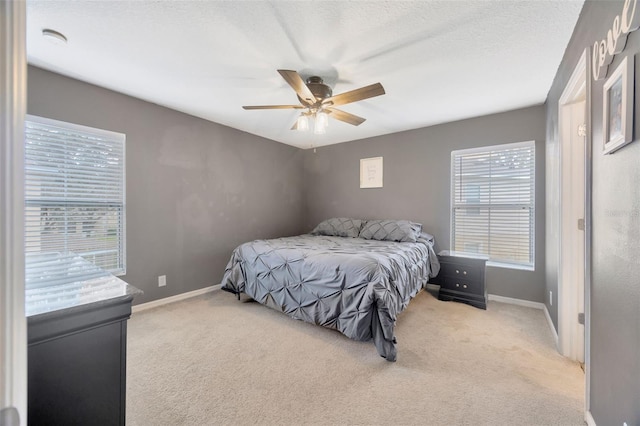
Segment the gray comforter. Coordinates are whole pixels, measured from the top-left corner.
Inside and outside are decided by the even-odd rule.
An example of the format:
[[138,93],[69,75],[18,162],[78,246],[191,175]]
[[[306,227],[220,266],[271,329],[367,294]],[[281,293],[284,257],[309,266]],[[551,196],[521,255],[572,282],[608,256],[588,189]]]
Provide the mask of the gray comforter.
[[415,243],[368,240],[357,238],[326,236],[307,235],[267,240],[258,240],[240,245],[233,252],[222,281],[223,289],[238,294],[243,292],[258,302],[285,313],[296,319],[338,330],[348,337],[360,341],[373,340],[380,355],[390,361],[396,361],[396,352],[394,329],[398,315],[427,282],[430,277],[438,274],[439,264],[433,248],[433,239],[422,237]]

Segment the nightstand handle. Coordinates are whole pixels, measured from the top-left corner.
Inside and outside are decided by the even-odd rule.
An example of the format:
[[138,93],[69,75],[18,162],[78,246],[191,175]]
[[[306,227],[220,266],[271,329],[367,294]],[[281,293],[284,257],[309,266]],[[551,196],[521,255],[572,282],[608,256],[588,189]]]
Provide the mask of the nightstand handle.
[[459,274],[459,270],[456,269],[456,274]]
[[466,275],[467,275],[467,271],[463,271],[463,274]]
[[460,286],[459,283],[456,283],[456,287],[459,287]]
[[462,288],[465,288],[466,290],[467,286],[466,284],[462,286],[464,287]]

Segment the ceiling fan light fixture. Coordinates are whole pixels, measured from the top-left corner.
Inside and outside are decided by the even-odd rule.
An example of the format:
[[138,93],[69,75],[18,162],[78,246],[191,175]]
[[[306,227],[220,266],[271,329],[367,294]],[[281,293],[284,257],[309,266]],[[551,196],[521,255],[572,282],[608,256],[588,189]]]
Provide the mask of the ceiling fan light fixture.
[[321,110],[316,113],[316,120],[320,121],[322,126],[325,128],[328,127],[329,121],[328,119],[328,115],[325,111]]
[[305,113],[301,113],[297,120],[297,127],[296,127],[298,131],[307,131],[309,128],[309,121],[307,116]]
[[315,114],[314,127],[314,133],[317,134],[325,134],[328,120],[328,115],[324,112],[320,111]]

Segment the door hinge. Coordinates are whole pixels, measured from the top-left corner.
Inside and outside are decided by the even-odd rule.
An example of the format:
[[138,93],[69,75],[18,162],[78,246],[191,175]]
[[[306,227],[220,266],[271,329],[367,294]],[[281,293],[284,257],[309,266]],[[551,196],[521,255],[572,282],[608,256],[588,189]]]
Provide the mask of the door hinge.
[[578,313],[578,323],[584,325],[585,323],[585,314],[583,313]]
[[579,218],[577,224],[578,230],[580,230],[584,231],[585,229],[585,222],[584,218]]

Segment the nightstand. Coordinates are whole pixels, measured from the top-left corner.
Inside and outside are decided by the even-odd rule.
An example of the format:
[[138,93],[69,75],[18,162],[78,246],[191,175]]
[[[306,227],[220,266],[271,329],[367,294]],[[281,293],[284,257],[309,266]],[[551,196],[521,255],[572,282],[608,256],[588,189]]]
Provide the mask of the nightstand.
[[488,258],[480,255],[450,251],[442,251],[437,255],[440,262],[440,271],[438,275],[429,282],[440,285],[438,299],[445,301],[455,301],[469,304],[478,308],[486,309],[487,301],[487,293],[485,283],[485,268]]

